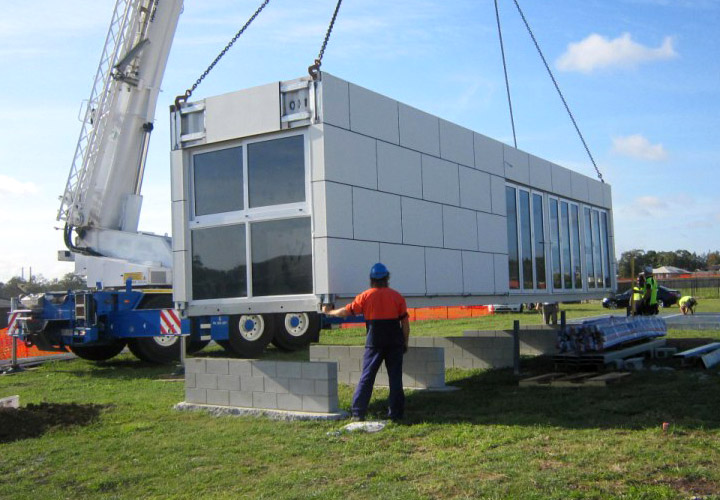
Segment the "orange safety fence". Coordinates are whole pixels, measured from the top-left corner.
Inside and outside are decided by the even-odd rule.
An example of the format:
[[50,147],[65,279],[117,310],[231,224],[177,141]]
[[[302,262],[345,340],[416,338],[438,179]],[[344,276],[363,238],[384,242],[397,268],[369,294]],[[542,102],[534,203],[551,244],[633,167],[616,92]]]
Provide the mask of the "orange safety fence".
[[[419,308],[408,308],[409,321],[437,320],[460,319],[478,317],[493,314],[492,310],[489,306],[483,305],[474,305],[470,306],[442,306]],[[365,327],[362,323],[341,324],[341,328],[352,328]]]
[[[43,351],[34,346],[32,347],[27,347],[24,342],[18,340],[17,345],[17,359],[44,356],[57,354],[57,351]],[[7,328],[0,329],[0,360],[6,360],[11,359],[13,338],[7,334]]]

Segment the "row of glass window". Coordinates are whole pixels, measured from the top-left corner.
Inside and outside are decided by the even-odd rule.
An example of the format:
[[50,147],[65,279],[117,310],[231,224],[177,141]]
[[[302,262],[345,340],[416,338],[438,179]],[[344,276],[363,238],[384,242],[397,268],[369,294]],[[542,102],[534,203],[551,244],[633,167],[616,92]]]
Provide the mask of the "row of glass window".
[[[509,286],[511,290],[546,290],[550,279],[553,290],[582,290],[611,287],[611,273],[607,211],[582,205],[512,186],[506,186],[507,227],[509,263]],[[545,241],[549,241],[549,262],[546,262]],[[546,199],[548,207],[545,213]]]

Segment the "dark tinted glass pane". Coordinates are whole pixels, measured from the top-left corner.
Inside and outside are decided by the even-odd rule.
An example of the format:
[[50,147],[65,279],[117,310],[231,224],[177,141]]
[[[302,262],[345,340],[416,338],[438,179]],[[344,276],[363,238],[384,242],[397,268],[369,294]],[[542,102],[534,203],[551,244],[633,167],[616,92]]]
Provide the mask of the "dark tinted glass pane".
[[530,214],[530,196],[528,192],[519,190],[520,206],[521,242],[523,278],[523,288],[528,289],[533,289],[532,256]]
[[305,201],[304,136],[294,136],[285,138],[250,144],[248,148],[249,207],[255,207],[284,204]]
[[252,296],[284,295],[313,293],[310,217],[255,223],[251,224],[252,252]]
[[590,208],[584,208],[584,215],[585,237],[584,242],[587,279],[588,287],[593,288],[595,287],[594,268],[592,246],[593,244],[592,239],[592,229],[590,212]]
[[509,289],[519,289],[520,285],[519,280],[519,272],[517,223],[516,190],[510,187],[506,187],[507,232],[508,236],[509,279]]
[[564,288],[568,289],[572,288],[571,273],[571,264],[570,260],[571,256],[570,248],[569,227],[569,221],[568,204],[565,202],[561,202],[561,239],[562,251],[563,273],[563,278]]
[[237,147],[193,155],[195,215],[202,215],[242,210],[244,206],[243,195],[243,170],[242,147]]
[[609,236],[608,232],[607,215],[604,211],[601,214],[601,240],[604,258],[604,288],[611,288],[610,273],[610,267],[609,244],[608,245]]
[[576,289],[582,289],[581,255],[580,244],[579,217],[578,205],[571,205],[570,208],[571,212],[570,223],[571,227],[570,227],[572,243],[572,262],[573,284]]
[[557,200],[551,199],[550,202],[550,220],[551,242],[552,266],[553,286],[556,290],[562,288],[561,274],[560,257],[559,232],[559,221],[558,204]]
[[544,251],[544,232],[542,196],[534,193],[533,198],[533,217],[534,235],[535,257],[535,269],[538,289],[546,289],[547,286],[546,281],[545,258]]
[[593,251],[596,285],[598,288],[602,287],[602,266],[601,255],[600,238],[599,215],[596,210],[592,210],[591,215],[592,215],[593,235]]
[[192,230],[192,292],[194,300],[217,298],[242,297],[247,296],[246,248],[245,225],[241,224],[203,229]]

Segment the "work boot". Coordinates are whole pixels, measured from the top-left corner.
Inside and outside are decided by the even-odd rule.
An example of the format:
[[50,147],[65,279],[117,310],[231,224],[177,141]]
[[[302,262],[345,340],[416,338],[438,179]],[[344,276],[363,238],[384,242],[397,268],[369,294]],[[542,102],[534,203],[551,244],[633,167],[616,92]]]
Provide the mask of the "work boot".
[[355,415],[351,417],[351,422],[364,422],[366,417],[362,416]]

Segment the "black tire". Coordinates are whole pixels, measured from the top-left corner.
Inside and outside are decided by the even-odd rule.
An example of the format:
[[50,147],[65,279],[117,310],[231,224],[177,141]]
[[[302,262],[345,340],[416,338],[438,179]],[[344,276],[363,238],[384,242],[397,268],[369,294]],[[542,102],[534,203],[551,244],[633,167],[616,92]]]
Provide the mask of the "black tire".
[[186,354],[193,354],[198,352],[205,348],[209,344],[210,340],[194,340],[186,342]]
[[118,354],[124,349],[126,345],[124,341],[113,341],[112,343],[103,345],[77,346],[70,346],[71,352],[80,358],[92,361],[104,361],[112,358]]
[[320,329],[320,318],[317,313],[309,312],[303,312],[301,313],[289,313],[276,315],[275,322],[275,333],[272,340],[273,345],[282,350],[291,351],[299,350],[305,348],[312,342],[317,340]]
[[241,358],[253,358],[259,356],[271,341],[275,332],[274,323],[274,314],[254,315],[250,315],[234,315],[229,317],[229,338],[227,342],[229,351]]
[[161,364],[179,363],[181,341],[179,336],[159,336],[157,337],[148,337],[129,339],[128,346],[131,352],[139,359],[148,363]]

